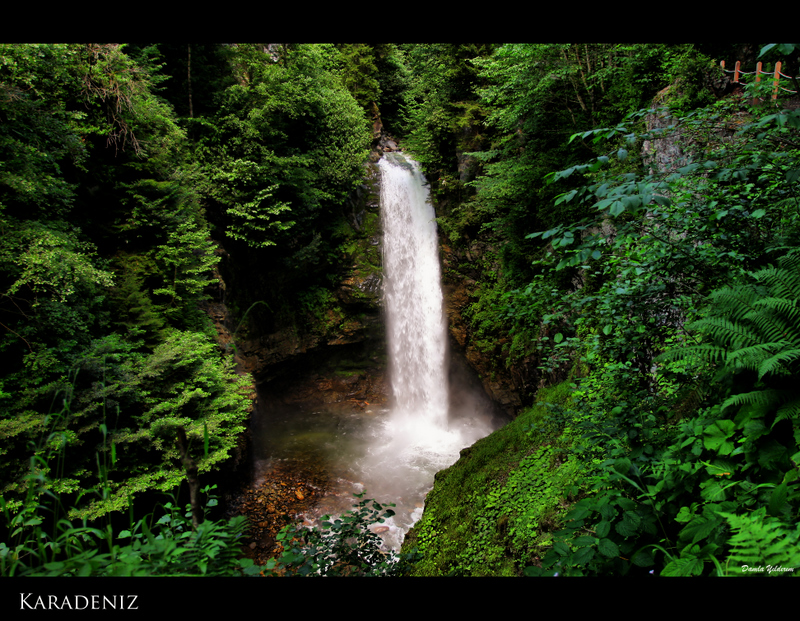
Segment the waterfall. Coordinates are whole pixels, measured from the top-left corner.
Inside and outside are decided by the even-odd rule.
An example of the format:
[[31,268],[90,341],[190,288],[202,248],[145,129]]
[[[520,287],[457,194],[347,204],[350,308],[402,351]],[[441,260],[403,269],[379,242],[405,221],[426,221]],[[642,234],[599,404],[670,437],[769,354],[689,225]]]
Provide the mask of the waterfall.
[[351,491],[363,492],[383,503],[394,503],[396,513],[377,529],[388,548],[399,549],[406,531],[421,517],[424,497],[431,488],[436,473],[457,461],[460,450],[488,434],[493,427],[491,411],[461,382],[458,399],[449,400],[447,328],[443,306],[435,216],[424,180],[416,163],[392,152],[380,160],[381,188],[380,195],[383,232],[383,262],[388,364],[393,399],[390,409],[370,404],[360,413],[345,402],[299,412],[290,404],[273,407],[272,420],[281,424],[269,428],[269,440],[292,448],[282,454],[273,448],[272,455],[291,455],[294,446],[301,447],[304,455],[316,441],[329,462],[325,468],[331,475],[331,492],[305,517],[313,524],[325,514],[340,515],[351,507]]
[[381,215],[383,230],[384,295],[390,380],[393,397],[392,407],[378,435],[359,464],[368,493],[383,500],[398,503],[396,516],[387,521],[390,530],[382,536],[389,546],[398,549],[407,530],[421,515],[421,501],[431,487],[435,473],[458,460],[459,451],[491,432],[491,417],[467,394],[461,396],[462,405],[453,413],[449,400],[447,326],[443,305],[435,215],[424,179],[417,164],[398,153],[386,153],[379,163],[381,178]]
[[401,154],[390,153],[380,160],[381,182],[381,207],[383,230],[384,291],[390,376],[394,400],[393,416],[408,422],[443,430],[447,428],[448,392],[446,355],[447,329],[443,308],[435,215],[424,179],[416,163],[405,159]]

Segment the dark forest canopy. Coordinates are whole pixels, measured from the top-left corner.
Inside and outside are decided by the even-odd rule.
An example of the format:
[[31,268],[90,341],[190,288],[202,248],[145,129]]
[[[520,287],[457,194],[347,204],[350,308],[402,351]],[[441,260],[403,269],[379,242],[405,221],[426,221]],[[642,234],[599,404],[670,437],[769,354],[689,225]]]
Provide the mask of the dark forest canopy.
[[[555,445],[579,465],[549,529],[536,525],[536,536],[520,536],[527,499],[498,487],[509,508],[498,541],[514,573],[626,574],[654,568],[667,575],[724,574],[742,562],[797,565],[798,440],[800,333],[797,181],[800,176],[800,118],[789,92],[773,100],[771,79],[735,85],[719,65],[783,62],[784,75],[799,74],[796,44],[254,44],[80,44],[0,44],[0,487],[9,528],[1,552],[6,573],[9,550],[28,533],[10,535],[50,492],[60,495],[72,520],[103,518],[134,505],[137,494],[173,490],[185,477],[182,432],[200,474],[213,472],[231,458],[247,423],[253,378],[235,373],[231,352],[222,350],[203,306],[229,282],[226,301],[238,322],[256,301],[251,318],[263,331],[312,331],[350,259],[347,249],[359,233],[346,212],[381,126],[420,162],[430,181],[443,241],[463,257],[446,277],[469,283],[468,346],[491,361],[491,372],[525,379],[525,407],[547,402],[549,423],[528,442]],[[437,550],[432,538],[416,538],[429,572],[469,574],[481,555],[434,568]],[[548,402],[538,391],[560,386],[559,399]],[[799,91],[796,79],[782,79],[785,88]],[[423,519],[420,534],[436,527]]]

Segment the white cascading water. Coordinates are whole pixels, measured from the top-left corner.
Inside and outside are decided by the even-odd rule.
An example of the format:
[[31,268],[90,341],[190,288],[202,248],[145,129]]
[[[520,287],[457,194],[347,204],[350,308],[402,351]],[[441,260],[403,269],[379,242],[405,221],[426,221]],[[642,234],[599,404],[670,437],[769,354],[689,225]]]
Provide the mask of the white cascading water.
[[[336,450],[331,450],[333,466],[344,473],[333,493],[306,517],[312,524],[324,513],[340,514],[352,505],[352,486],[383,503],[396,503],[396,515],[376,527],[387,547],[399,549],[405,533],[421,517],[424,498],[432,486],[436,472],[448,467],[458,459],[460,450],[492,431],[491,414],[463,388],[456,409],[449,404],[447,327],[443,306],[435,215],[423,177],[416,163],[397,153],[388,153],[380,160],[384,287],[390,379],[392,391],[392,407],[388,410],[370,406],[363,413],[337,417],[323,411],[312,413],[312,418],[319,418],[322,434],[330,433],[331,420],[336,419]],[[289,435],[316,435],[312,425],[299,422],[299,429]],[[287,421],[298,421],[297,413],[292,412]]]
[[491,431],[488,416],[476,410],[449,422],[447,327],[443,306],[435,215],[424,179],[417,164],[397,153],[389,153],[380,160],[383,239],[384,298],[386,316],[389,369],[393,399],[392,409],[362,465],[368,495],[397,503],[397,515],[386,522],[390,530],[383,535],[388,546],[398,549],[407,530],[421,515],[421,501],[431,486],[436,472],[453,464],[458,458],[459,451]]
[[384,269],[384,291],[391,384],[394,398],[394,418],[411,419],[415,423],[444,430],[447,426],[448,398],[446,355],[447,324],[444,318],[435,216],[421,173],[415,163],[409,162],[400,155],[388,154],[381,161],[381,210],[384,235],[383,257]]

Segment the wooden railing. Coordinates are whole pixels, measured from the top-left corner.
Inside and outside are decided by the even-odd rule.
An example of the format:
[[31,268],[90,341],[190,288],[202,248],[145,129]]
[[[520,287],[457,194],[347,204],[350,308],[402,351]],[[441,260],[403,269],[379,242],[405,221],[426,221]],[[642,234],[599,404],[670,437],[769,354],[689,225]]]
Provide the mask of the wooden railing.
[[792,79],[792,77],[786,75],[781,72],[781,67],[782,63],[779,60],[775,65],[774,72],[771,72],[762,70],[762,62],[757,63],[755,72],[745,72],[741,70],[741,65],[740,61],[736,61],[734,70],[725,70],[725,61],[723,60],[720,64],[724,72],[733,75],[733,83],[741,83],[739,77],[745,75],[756,75],[756,83],[760,82],[762,75],[772,75],[774,87],[772,97],[773,101],[777,99],[779,89],[788,93],[795,94],[798,92],[781,87],[779,83],[781,77],[788,79]]

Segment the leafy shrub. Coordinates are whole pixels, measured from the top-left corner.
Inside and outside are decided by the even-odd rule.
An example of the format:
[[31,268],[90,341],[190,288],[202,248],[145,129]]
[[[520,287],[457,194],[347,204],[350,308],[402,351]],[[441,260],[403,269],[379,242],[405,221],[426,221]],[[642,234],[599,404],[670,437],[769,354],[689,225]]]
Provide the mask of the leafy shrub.
[[[241,575],[241,570],[253,563],[243,558],[237,543],[242,537],[247,526],[246,516],[238,516],[229,520],[204,521],[193,531],[190,505],[182,513],[173,501],[162,505],[163,513],[156,521],[154,513],[131,523],[129,529],[114,533],[110,524],[104,527],[90,526],[85,518],[78,523],[59,516],[63,509],[58,495],[48,494],[39,503],[30,503],[13,515],[4,501],[0,500],[8,531],[8,540],[0,543],[0,576],[220,576]],[[53,530],[51,535],[43,516],[52,513]],[[216,497],[209,495],[206,506],[211,508],[217,504]],[[119,544],[126,539],[132,541],[126,545]],[[204,493],[212,491],[213,487],[203,489]]]
[[[306,529],[295,524],[285,527],[276,539],[283,545],[284,553],[279,559],[270,561],[264,569],[277,573],[302,576],[318,575],[325,576],[393,576],[402,575],[408,563],[416,558],[416,553],[402,554],[382,550],[382,539],[368,528],[372,525],[383,523],[385,519],[394,515],[394,511],[387,508],[395,505],[384,505],[374,500],[365,498],[365,492],[353,495],[360,500],[354,507],[339,518],[332,518],[328,515],[324,516],[321,529]],[[253,568],[250,572],[255,573],[259,568]]]

